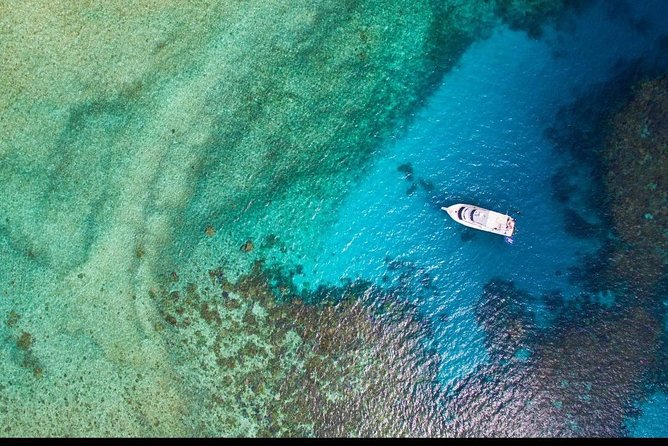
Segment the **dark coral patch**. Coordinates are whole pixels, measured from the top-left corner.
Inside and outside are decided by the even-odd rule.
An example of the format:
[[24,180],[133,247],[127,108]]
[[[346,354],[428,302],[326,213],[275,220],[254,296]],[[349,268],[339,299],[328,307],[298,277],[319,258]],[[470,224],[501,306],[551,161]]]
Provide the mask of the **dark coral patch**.
[[29,350],[32,346],[33,342],[33,338],[31,334],[27,332],[23,331],[25,332],[22,332],[17,341],[17,347],[25,351]]
[[254,245],[253,241],[249,239],[245,243],[241,245],[241,251],[248,253],[254,250]]
[[404,177],[403,178],[408,181],[413,181],[413,168],[411,164],[409,163],[405,163],[398,166],[397,170],[402,173]]

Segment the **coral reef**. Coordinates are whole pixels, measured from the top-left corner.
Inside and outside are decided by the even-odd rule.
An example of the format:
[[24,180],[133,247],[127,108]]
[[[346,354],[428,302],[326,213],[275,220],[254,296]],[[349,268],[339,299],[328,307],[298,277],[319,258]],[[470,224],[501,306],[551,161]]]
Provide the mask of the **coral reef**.
[[[581,94],[573,103],[561,109],[556,118],[556,125],[548,130],[547,135],[555,144],[556,149],[569,159],[553,178],[552,183],[555,198],[565,204],[564,217],[566,231],[578,238],[600,238],[603,247],[596,257],[583,258],[582,265],[571,277],[591,291],[603,282],[633,288],[637,297],[655,302],[657,295],[653,290],[666,272],[666,203],[665,175],[666,171],[666,118],[665,65],[641,60],[620,60],[613,69],[610,79]],[[577,210],[590,209],[586,216]]]
[[634,88],[633,95],[611,119],[611,132],[605,144],[604,159],[606,171],[605,183],[609,191],[614,224],[622,243],[614,258],[615,272],[625,278],[635,287],[643,291],[650,291],[666,272],[668,261],[668,191],[668,91],[668,76],[656,79],[643,81]]
[[[555,317],[554,323],[541,330],[533,323],[535,316],[526,309],[541,300],[515,288],[511,282],[493,281],[487,285],[476,312],[479,322],[486,332],[488,350],[492,359],[489,364],[448,390],[446,414],[451,421],[449,427],[455,435],[506,436],[619,436],[625,434],[624,419],[633,409],[630,402],[644,393],[643,379],[656,360],[661,329],[660,319],[643,307],[603,306],[584,296],[572,301],[559,299],[550,305]],[[518,355],[522,350],[529,355]],[[463,414],[460,407],[467,407]]]
[[[566,229],[576,237],[601,239],[602,247],[598,252],[583,256],[579,266],[570,270],[568,275],[586,292],[572,301],[566,301],[557,294],[538,299],[514,288],[511,283],[493,282],[486,287],[477,314],[487,334],[487,347],[493,363],[460,384],[459,393],[482,395],[474,404],[484,415],[477,421],[460,419],[462,432],[472,432],[484,435],[597,435],[614,436],[626,434],[625,418],[634,414],[637,409],[630,402],[665,384],[665,353],[663,328],[666,263],[666,193],[665,186],[666,160],[667,84],[665,76],[655,76],[662,68],[635,61],[619,62],[608,81],[589,90],[557,115],[557,125],[547,132],[559,152],[566,154],[568,160],[552,181],[555,199],[564,204]],[[529,308],[539,303],[548,311],[552,322],[546,329],[538,329]],[[610,234],[579,215],[575,209],[593,209],[587,219],[611,226]],[[613,303],[605,305],[597,300],[602,292],[614,295]],[[518,360],[517,351],[530,351],[529,360]],[[496,420],[488,425],[477,423],[487,418]],[[527,400],[519,401],[517,393]]]
[[[227,280],[221,268],[210,272],[211,285],[201,289],[191,284],[173,284],[152,294],[160,309],[165,336],[192,396],[187,423],[190,427],[190,435],[333,436],[424,436],[444,433],[436,405],[438,390],[435,381],[437,358],[425,351],[428,330],[416,317],[415,310],[395,299],[391,292],[379,290],[367,283],[356,282],[339,288],[321,288],[317,291],[297,293],[290,280],[279,271],[266,269],[258,261],[249,274],[242,276],[234,283]],[[308,300],[321,303],[307,305]]]
[[528,340],[536,331],[530,314],[522,310],[529,300],[529,294],[516,289],[511,282],[493,281],[485,285],[480,301],[475,308],[477,321],[486,333],[486,346],[492,357],[498,360],[509,360],[520,348],[529,348]]

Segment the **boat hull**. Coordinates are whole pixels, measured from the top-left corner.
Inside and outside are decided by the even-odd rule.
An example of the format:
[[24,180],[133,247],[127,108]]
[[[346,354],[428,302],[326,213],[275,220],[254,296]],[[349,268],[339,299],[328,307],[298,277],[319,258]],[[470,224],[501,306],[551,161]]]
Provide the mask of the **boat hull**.
[[447,207],[440,208],[447,212],[453,220],[465,226],[484,231],[489,232],[507,237],[512,237],[515,227],[515,220],[510,216],[469,204],[458,203]]

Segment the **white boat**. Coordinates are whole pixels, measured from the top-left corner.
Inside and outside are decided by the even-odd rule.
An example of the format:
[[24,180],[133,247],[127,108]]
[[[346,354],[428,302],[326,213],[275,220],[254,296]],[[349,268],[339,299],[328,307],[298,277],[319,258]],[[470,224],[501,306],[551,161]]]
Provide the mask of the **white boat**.
[[468,204],[462,204],[460,203],[445,207],[440,208],[445,211],[457,222],[468,227],[501,235],[507,237],[511,237],[514,231],[515,225],[515,221],[511,216]]

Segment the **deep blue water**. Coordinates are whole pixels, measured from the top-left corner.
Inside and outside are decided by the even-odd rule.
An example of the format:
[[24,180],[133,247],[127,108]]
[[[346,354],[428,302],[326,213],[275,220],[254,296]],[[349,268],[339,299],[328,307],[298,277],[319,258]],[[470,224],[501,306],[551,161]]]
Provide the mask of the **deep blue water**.
[[[567,230],[564,221],[564,205],[554,198],[552,178],[555,173],[568,174],[566,155],[555,150],[553,143],[544,133],[554,124],[558,110],[597,84],[608,81],[620,60],[640,59],[663,62],[658,38],[668,32],[668,1],[634,3],[633,10],[611,15],[611,6],[596,5],[577,19],[573,26],[559,31],[549,30],[541,40],[531,40],[523,33],[500,28],[490,39],[474,44],[465,54],[457,68],[450,72],[402,136],[382,152],[357,189],[347,197],[336,224],[324,232],[324,250],[314,259],[304,259],[305,273],[301,281],[338,284],[342,278],[365,278],[383,286],[402,285],[406,295],[433,324],[434,347],[443,357],[440,379],[447,385],[489,360],[484,344],[485,334],[475,321],[474,307],[487,283],[495,277],[514,281],[517,287],[536,296],[558,290],[568,300],[584,290],[566,272],[577,267],[584,255],[597,253],[609,232],[604,223],[585,207],[584,199],[573,198],[572,203],[583,203],[576,211],[590,218],[589,222],[601,229],[596,237],[577,237]],[[473,231],[453,223],[438,207],[464,201],[515,215],[518,227],[512,246],[496,235]],[[628,421],[632,435],[666,435],[665,422],[668,412],[665,395],[658,394],[641,404],[641,418]],[[573,194],[590,194],[589,179],[582,177],[571,179],[581,185]],[[603,286],[598,295],[602,304],[611,304],[615,294]],[[541,324],[550,325],[549,313],[533,307]],[[407,178],[408,167],[398,167],[409,163],[413,178]]]

